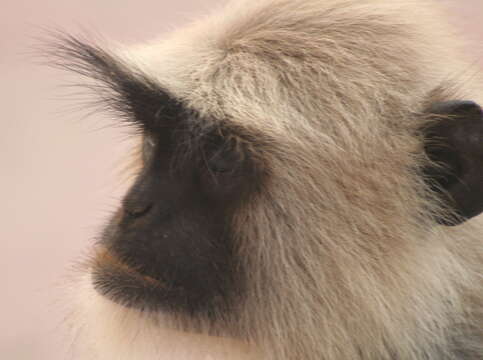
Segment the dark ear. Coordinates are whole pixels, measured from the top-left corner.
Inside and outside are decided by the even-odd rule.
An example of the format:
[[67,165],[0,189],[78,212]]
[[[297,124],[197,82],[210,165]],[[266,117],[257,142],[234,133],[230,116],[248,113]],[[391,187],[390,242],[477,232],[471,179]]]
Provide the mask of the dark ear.
[[434,104],[428,111],[435,119],[435,123],[425,130],[425,151],[430,159],[441,166],[426,169],[426,174],[433,187],[458,216],[453,219],[441,219],[440,223],[446,225],[457,225],[483,212],[483,111],[479,105],[471,101],[451,101]]

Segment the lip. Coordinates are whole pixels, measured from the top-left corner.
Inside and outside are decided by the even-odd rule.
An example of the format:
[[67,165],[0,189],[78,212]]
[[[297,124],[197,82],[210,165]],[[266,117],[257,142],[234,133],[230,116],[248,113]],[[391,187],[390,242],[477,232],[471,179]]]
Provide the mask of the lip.
[[113,251],[103,247],[98,247],[96,251],[91,263],[91,269],[93,286],[100,294],[113,301],[123,306],[151,310],[159,310],[159,308],[176,290],[159,280],[147,275],[142,274],[134,267],[121,260]]
[[122,306],[143,311],[156,312],[166,312],[174,314],[181,314],[192,316],[199,314],[206,319],[216,317],[216,313],[229,307],[229,303],[226,297],[221,296],[217,293],[207,295],[200,290],[204,290],[202,282],[196,287],[185,286],[175,281],[170,282],[162,278],[154,277],[146,274],[140,269],[130,264],[128,259],[123,261],[123,257],[117,254],[116,250],[99,244],[95,251],[90,263],[91,282],[94,288],[100,295]]
[[167,287],[162,282],[150,276],[142,274],[135,268],[122,261],[113,251],[110,251],[104,247],[99,247],[96,251],[93,261],[93,267],[94,271],[114,269],[116,273],[121,273],[134,279],[141,283],[151,287],[164,289]]

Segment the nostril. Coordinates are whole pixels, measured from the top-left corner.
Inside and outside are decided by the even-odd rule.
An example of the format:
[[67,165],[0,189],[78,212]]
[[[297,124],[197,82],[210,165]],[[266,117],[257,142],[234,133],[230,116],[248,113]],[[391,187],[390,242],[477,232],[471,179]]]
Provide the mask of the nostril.
[[125,206],[125,213],[129,216],[133,218],[138,218],[148,213],[154,204],[150,203],[148,204],[141,204],[131,205]]

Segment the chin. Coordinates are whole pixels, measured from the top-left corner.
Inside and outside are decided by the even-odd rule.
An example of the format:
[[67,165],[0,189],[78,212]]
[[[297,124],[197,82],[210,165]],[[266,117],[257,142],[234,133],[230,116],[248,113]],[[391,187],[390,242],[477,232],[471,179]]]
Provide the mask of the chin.
[[92,284],[94,288],[99,294],[120,305],[129,308],[137,309],[141,311],[156,312],[171,311],[172,304],[177,304],[184,303],[190,294],[181,287],[176,287],[163,280],[144,273],[139,269],[120,259],[119,255],[115,251],[100,247],[96,252],[91,269]]
[[[106,296],[96,289],[96,272],[91,269],[87,269],[86,273],[77,281],[77,285],[72,287],[75,307],[71,313],[68,323],[74,327],[73,336],[72,359],[81,360],[220,360],[260,360],[261,358],[251,346],[245,343],[229,337],[208,335],[199,331],[176,328],[175,322],[170,314],[161,310],[147,310],[119,300],[120,297]],[[140,303],[151,301],[146,299]],[[141,282],[138,286],[143,286]]]

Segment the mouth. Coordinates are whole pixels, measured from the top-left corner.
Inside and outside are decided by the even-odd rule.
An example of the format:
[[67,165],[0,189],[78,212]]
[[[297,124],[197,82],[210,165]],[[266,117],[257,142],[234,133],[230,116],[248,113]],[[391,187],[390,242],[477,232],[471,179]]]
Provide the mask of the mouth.
[[[139,268],[130,264],[117,254],[115,250],[102,246],[97,248],[91,263],[91,271],[93,288],[103,296],[116,303],[123,306],[143,311],[158,312],[193,316],[202,314],[207,318],[213,317],[215,309],[223,309],[227,304],[222,296],[214,296],[206,297],[200,292],[173,282],[169,282],[146,274]],[[203,282],[201,278],[199,287],[203,288]]]
[[110,269],[123,274],[127,275],[137,281],[151,287],[164,287],[162,282],[152,277],[147,275],[143,275],[140,271],[124,262],[111,250],[111,251],[105,248],[100,248],[97,252],[95,259],[94,265],[100,268],[106,269]]
[[92,261],[91,269],[94,288],[102,295],[119,304],[128,307],[132,307],[144,310],[160,310],[161,305],[169,302],[170,298],[183,290],[174,288],[165,283],[161,280],[148,275],[143,274],[140,270],[124,261],[113,251],[101,246],[96,251]]

